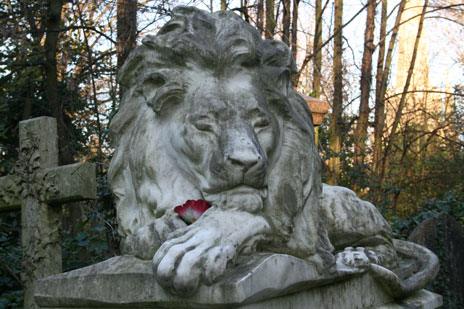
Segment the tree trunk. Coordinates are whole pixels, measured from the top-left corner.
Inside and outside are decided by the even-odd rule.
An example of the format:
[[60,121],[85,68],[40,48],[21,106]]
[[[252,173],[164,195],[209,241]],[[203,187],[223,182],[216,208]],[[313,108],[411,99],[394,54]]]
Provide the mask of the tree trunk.
[[382,179],[385,172],[386,161],[392,144],[396,135],[396,132],[400,122],[402,114],[403,109],[406,102],[406,98],[408,94],[408,91],[414,70],[415,63],[419,44],[422,32],[425,15],[428,5],[428,0],[425,0],[424,3],[420,18],[412,55],[410,64],[404,87],[402,93],[395,115],[392,125],[389,137],[385,148],[383,157],[382,162],[381,173]]
[[282,41],[288,45],[289,47],[290,39],[290,25],[291,19],[290,21],[291,7],[291,0],[282,0],[283,5],[282,26],[282,31],[283,29],[282,36]]
[[361,70],[360,89],[361,90],[360,97],[359,115],[357,125],[355,131],[355,155],[354,160],[357,165],[362,164],[364,161],[368,124],[369,116],[369,103],[372,75],[372,58],[375,48],[374,41],[375,18],[376,4],[376,0],[368,0],[366,23],[364,37],[364,47]]
[[[381,168],[383,160],[382,157],[383,133],[385,125],[385,94],[387,87],[391,69],[394,48],[396,43],[396,40],[401,21],[402,16],[407,0],[401,0],[398,10],[390,40],[381,75],[379,81],[379,76],[377,76],[377,84],[378,90],[376,90],[375,132],[374,167],[375,170],[380,182],[382,182],[382,175]],[[386,42],[386,36],[384,36],[384,45]],[[388,6],[386,2],[384,6]],[[382,40],[382,36],[378,39]]]
[[44,67],[45,71],[45,91],[47,100],[53,117],[55,117],[57,121],[59,145],[59,158],[60,164],[68,164],[73,162],[73,153],[69,145],[69,133],[67,128],[62,100],[59,94],[57,67],[57,61],[58,43],[62,20],[61,18],[61,14],[64,3],[62,0],[49,0],[47,8],[47,14],[45,22],[45,28],[46,36],[44,45],[45,61]]
[[381,89],[383,84],[382,79],[384,69],[386,32],[388,0],[382,0],[379,42],[379,50],[377,62],[376,79],[375,108],[374,129],[373,162],[375,173],[382,152],[382,143],[385,120],[385,104]]
[[[137,0],[117,0],[117,65],[120,69],[124,63],[130,52],[136,45],[137,21]],[[124,90],[120,85],[120,97],[122,97]]]
[[333,99],[331,121],[329,129],[329,145],[331,156],[329,162],[329,176],[328,180],[329,184],[338,184],[340,175],[340,157],[339,157],[341,149],[341,128],[343,104],[343,67],[342,60],[343,52],[342,48],[343,38],[342,30],[343,8],[343,0],[335,0],[334,11],[334,45],[333,68]]
[[[93,55],[91,46],[89,43],[88,35],[87,31],[83,30],[83,35],[85,47],[89,64],[90,78],[92,89],[93,109],[96,122],[97,132],[98,137],[97,152],[97,162],[103,163],[104,157],[102,149],[103,143],[103,131],[100,117],[98,96],[94,70],[92,65],[93,61]],[[83,27],[85,23],[82,11],[77,4],[79,21]],[[97,164],[97,171],[101,176],[103,173],[103,167],[101,163],[99,166]],[[90,10],[94,9],[91,4]]]
[[257,5],[257,28],[261,35],[263,34],[264,26],[264,0],[258,0]]
[[250,18],[248,8],[248,0],[241,0],[241,10],[244,20],[248,23],[250,23]]
[[227,9],[227,1],[225,0],[221,0],[220,3],[221,11],[226,11]]
[[322,0],[316,0],[315,5],[315,30],[313,48],[314,61],[313,72],[313,86],[312,93],[314,97],[319,98],[321,90],[321,80],[322,58],[322,51],[321,47],[322,43]]
[[266,11],[265,32],[265,38],[268,39],[272,39],[273,37],[276,23],[275,20],[275,16],[274,12],[275,8],[274,3],[275,5],[274,0],[266,0]]
[[297,47],[298,23],[298,12],[299,0],[293,0],[293,6],[292,17],[291,26],[292,24],[291,33],[291,49],[293,58],[296,60],[297,56],[297,51],[298,45]]

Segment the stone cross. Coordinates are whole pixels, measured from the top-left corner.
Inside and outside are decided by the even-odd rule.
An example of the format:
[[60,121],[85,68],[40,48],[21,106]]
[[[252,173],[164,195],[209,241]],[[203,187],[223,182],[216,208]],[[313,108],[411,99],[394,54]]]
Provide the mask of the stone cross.
[[37,308],[33,298],[34,280],[58,273],[62,272],[62,264],[61,247],[59,241],[60,213],[62,209],[58,206],[63,203],[94,199],[96,195],[96,178],[95,165],[91,163],[77,163],[58,167],[58,140],[56,120],[50,117],[41,117],[19,122],[20,147],[19,158],[13,171],[10,175],[0,178],[0,211],[21,209],[23,264],[22,279],[24,283],[24,308]]

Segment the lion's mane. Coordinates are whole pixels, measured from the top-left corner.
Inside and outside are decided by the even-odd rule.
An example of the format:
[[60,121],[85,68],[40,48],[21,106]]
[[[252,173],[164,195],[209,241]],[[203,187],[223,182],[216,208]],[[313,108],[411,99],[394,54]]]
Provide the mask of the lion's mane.
[[[259,72],[263,92],[269,104],[280,111],[277,116],[281,124],[281,132],[274,156],[268,167],[268,195],[263,212],[280,236],[276,243],[287,243],[285,252],[300,256],[313,255],[321,239],[330,247],[323,230],[310,230],[319,228],[317,205],[321,194],[320,171],[320,159],[314,143],[314,133],[311,114],[303,98],[293,89],[290,79],[295,67],[291,54],[287,46],[280,42],[262,39],[256,30],[233,13],[219,12],[212,14],[190,7],[179,7],[173,10],[171,20],[154,36],[148,35],[130,55],[120,72],[120,82],[125,91],[118,111],[111,121],[112,140],[116,149],[110,166],[109,177],[116,201],[120,232],[123,238],[130,237],[166,214],[167,205],[175,206],[190,198],[200,197],[201,193],[180,173],[178,165],[168,163],[168,155],[164,150],[169,141],[163,134],[163,127],[168,125],[159,119],[165,106],[174,100],[187,105],[182,100],[185,87],[182,75],[187,65],[193,65],[220,73],[239,67],[253,68]],[[157,89],[151,96],[144,95],[143,80],[151,79],[151,85]],[[168,181],[160,182],[159,174],[170,175]],[[143,152],[137,147],[145,143],[147,147]],[[282,251],[279,245],[275,245],[275,251]]]

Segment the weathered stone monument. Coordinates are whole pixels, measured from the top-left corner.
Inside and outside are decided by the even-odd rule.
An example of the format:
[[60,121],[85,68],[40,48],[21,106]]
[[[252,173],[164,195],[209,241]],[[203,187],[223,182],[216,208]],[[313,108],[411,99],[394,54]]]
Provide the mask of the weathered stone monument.
[[160,308],[398,308],[409,306],[435,308],[441,305],[441,296],[421,289],[436,276],[439,261],[432,252],[418,245],[393,239],[389,225],[372,204],[360,200],[350,189],[321,185],[319,155],[315,146],[312,117],[304,99],[292,89],[290,78],[295,69],[289,48],[281,42],[262,39],[256,30],[233,13],[220,12],[212,14],[190,7],[177,7],[170,21],[154,36],[147,36],[131,54],[121,71],[121,82],[127,89],[111,127],[116,150],[110,168],[109,177],[117,202],[117,211],[124,255],[81,269],[38,280],[35,292],[35,300],[42,308],[98,308],[103,307]]
[[21,209],[21,226],[23,257],[23,267],[22,278],[25,290],[24,301],[25,308],[36,308],[33,298],[34,280],[62,272],[61,248],[59,240],[60,212],[60,204],[96,198],[96,185],[95,166],[91,163],[79,163],[63,166],[58,166],[58,140],[56,119],[49,117],[40,117],[19,122],[20,146],[19,159],[12,174],[0,178],[0,211],[7,211],[15,209]]
[[464,226],[451,215],[442,214],[437,217],[427,219],[420,223],[412,232],[408,240],[419,244],[428,248],[439,254],[442,265],[438,274],[435,288],[440,292],[447,301],[449,308],[464,308],[464,266],[462,262],[464,259],[464,248],[462,245],[464,242]]

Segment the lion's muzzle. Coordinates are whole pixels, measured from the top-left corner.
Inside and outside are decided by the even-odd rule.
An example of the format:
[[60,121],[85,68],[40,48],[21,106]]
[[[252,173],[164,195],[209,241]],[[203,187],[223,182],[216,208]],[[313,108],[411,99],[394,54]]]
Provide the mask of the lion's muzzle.
[[224,166],[229,177],[235,180],[235,185],[239,185],[243,184],[258,188],[262,187],[264,183],[265,170],[267,165],[267,157],[254,133],[252,129],[245,124],[228,131],[223,154]]

